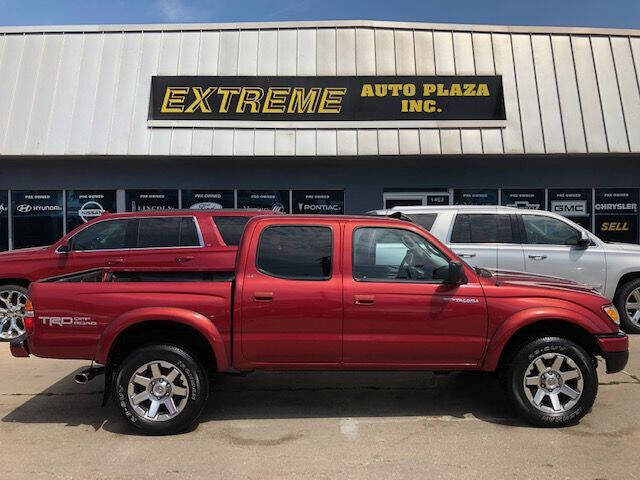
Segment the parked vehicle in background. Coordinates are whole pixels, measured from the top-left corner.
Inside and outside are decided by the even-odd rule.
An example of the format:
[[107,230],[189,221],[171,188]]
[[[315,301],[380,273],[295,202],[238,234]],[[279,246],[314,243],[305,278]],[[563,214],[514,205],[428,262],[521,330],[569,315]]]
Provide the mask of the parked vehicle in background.
[[245,225],[251,217],[273,213],[259,210],[170,210],[112,214],[105,214],[75,229],[53,245],[29,248],[0,253],[0,340],[7,341],[24,334],[24,308],[28,298],[27,288],[31,282],[44,278],[103,266],[146,267],[181,270],[205,267],[214,272],[233,272],[237,248]]
[[509,207],[481,206],[404,206],[386,210],[377,210],[368,213],[375,215],[403,214],[429,231],[453,250],[468,263],[480,267],[532,273],[564,278],[586,284],[614,302],[620,313],[623,330],[632,333],[640,333],[640,246],[633,244],[607,243],[570,220],[557,214],[540,210],[526,210]]
[[[31,284],[32,305],[28,310],[26,338],[11,341],[13,355],[84,359],[105,365],[105,398],[112,389],[116,403],[129,424],[147,434],[177,433],[195,423],[208,398],[210,373],[261,370],[477,370],[500,373],[506,381],[508,395],[515,409],[529,421],[539,426],[563,426],[577,422],[594,405],[598,384],[595,356],[603,356],[609,373],[620,371],[628,360],[628,337],[619,332],[617,311],[610,301],[584,286],[568,281],[553,281],[524,274],[494,274],[462,264],[456,254],[423,229],[411,223],[386,218],[366,217],[281,216],[252,218],[241,239],[234,280],[218,278],[203,260],[197,269],[177,272],[156,267],[152,269],[105,268]],[[82,384],[103,370],[89,369],[78,376]]]

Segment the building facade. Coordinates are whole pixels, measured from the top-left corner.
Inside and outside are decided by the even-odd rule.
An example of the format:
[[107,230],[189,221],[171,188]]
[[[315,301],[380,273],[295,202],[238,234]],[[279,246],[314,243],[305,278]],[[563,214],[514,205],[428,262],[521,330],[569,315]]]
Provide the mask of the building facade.
[[45,244],[103,211],[204,207],[271,208],[292,213],[359,213],[386,206],[416,204],[497,204],[549,209],[567,215],[605,239],[637,242],[640,177],[640,31],[566,28],[509,27],[358,21],[294,23],[1,28],[0,38],[0,250]]

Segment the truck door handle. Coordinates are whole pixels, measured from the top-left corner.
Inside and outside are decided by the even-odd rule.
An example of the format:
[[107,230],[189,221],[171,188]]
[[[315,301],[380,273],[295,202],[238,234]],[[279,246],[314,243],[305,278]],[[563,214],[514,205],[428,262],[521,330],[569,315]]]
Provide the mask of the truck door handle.
[[545,255],[529,255],[529,258],[533,260],[543,260],[547,258],[547,256]]
[[472,258],[476,256],[476,254],[472,253],[460,253],[459,256],[463,258]]
[[354,298],[354,303],[357,305],[370,305],[374,303],[374,296],[372,295],[355,295]]
[[124,263],[124,259],[123,258],[119,258],[117,259],[110,259],[105,261],[105,264],[108,266],[113,266]]
[[256,301],[267,302],[271,302],[273,299],[273,292],[254,292],[254,300]]
[[177,257],[176,260],[178,263],[182,263],[190,261],[194,259],[194,257],[192,256],[186,256],[184,257]]

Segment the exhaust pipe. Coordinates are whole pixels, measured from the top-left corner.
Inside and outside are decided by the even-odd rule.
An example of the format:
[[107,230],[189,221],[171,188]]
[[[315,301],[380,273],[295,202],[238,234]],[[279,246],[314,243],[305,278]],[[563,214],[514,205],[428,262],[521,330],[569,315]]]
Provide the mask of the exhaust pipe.
[[99,375],[104,373],[104,367],[91,367],[83,370],[79,373],[74,376],[74,381],[79,384],[86,384],[95,377]]

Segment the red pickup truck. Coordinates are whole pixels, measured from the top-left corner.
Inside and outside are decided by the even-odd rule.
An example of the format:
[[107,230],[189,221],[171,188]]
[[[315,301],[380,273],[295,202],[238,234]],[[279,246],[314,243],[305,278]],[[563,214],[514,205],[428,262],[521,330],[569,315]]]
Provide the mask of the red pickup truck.
[[104,365],[78,374],[81,383],[105,371],[105,396],[113,390],[117,405],[128,422],[145,433],[160,434],[182,431],[195,423],[208,398],[210,372],[237,372],[257,370],[478,370],[503,374],[508,395],[517,411],[535,425],[562,426],[574,423],[589,411],[596,397],[598,385],[595,356],[603,356],[609,373],[620,371],[628,360],[628,338],[619,331],[617,311],[608,300],[584,286],[557,279],[471,268],[425,230],[411,223],[389,218],[363,217],[265,216],[250,219],[239,246],[234,279],[219,278],[206,267],[178,272],[155,268],[104,268],[32,283],[26,321],[27,337],[10,343],[14,356],[85,359]]
[[31,282],[53,276],[105,266],[146,267],[181,270],[206,267],[211,270],[233,272],[237,247],[246,222],[253,216],[270,213],[258,210],[172,210],[168,211],[151,211],[103,215],[75,229],[51,246],[27,248],[0,253],[0,341],[9,341],[24,334],[24,305],[28,299],[27,288]]

